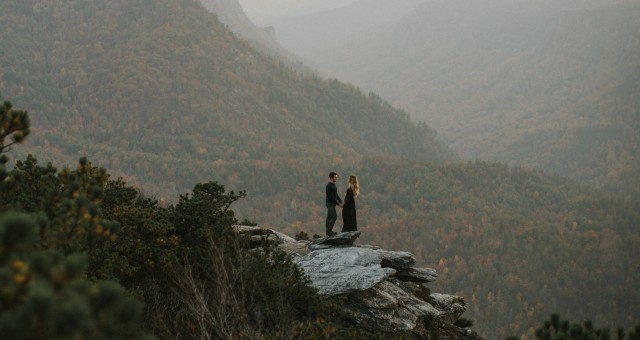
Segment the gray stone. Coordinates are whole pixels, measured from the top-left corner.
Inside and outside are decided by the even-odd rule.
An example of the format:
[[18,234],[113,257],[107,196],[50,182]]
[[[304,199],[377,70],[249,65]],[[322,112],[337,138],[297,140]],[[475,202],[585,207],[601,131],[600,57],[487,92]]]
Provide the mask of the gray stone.
[[259,247],[266,241],[272,242],[278,244],[278,247],[291,256],[302,256],[308,254],[310,251],[308,247],[310,241],[298,241],[288,235],[275,231],[255,226],[233,225],[233,231],[240,235],[247,236],[250,242],[249,247],[254,248]]
[[[302,256],[307,255],[310,251],[308,247],[310,241],[306,240],[302,240],[298,241],[292,238],[280,233],[275,233],[280,237],[281,243],[277,246],[282,250],[293,257]],[[285,238],[281,235],[286,236]]]
[[264,229],[260,227],[256,226],[235,225],[231,228],[237,233],[240,234],[253,236],[256,235],[266,235],[271,234],[274,232],[272,230],[268,229]]
[[368,245],[353,245],[354,241],[359,237],[360,232],[339,233],[333,236],[320,238],[313,241],[298,241],[281,233],[258,227],[235,226],[233,230],[252,239],[258,247],[266,240],[278,242],[280,248],[292,256],[294,261],[302,268],[311,281],[311,285],[319,289],[322,294],[331,295],[342,295],[347,297],[342,307],[352,321],[384,338],[482,340],[475,332],[458,327],[454,324],[466,310],[466,303],[463,297],[444,294],[431,293],[422,283],[434,281],[437,277],[436,270],[429,268],[414,268],[417,259],[409,252],[391,251]]
[[409,268],[407,269],[398,269],[395,276],[404,281],[419,282],[432,282],[436,281],[438,274],[437,276],[436,270],[429,268]]
[[313,240],[309,246],[311,250],[319,249],[323,249],[327,246],[354,245],[353,244],[360,235],[362,233],[359,231],[354,231],[352,232],[340,232],[335,235],[318,238]]
[[447,322],[453,323],[458,320],[461,315],[466,311],[466,303],[463,297],[445,294],[433,293],[429,295],[434,301],[434,305],[440,310],[444,311],[447,318]]
[[393,268],[381,268],[380,263],[380,255],[376,250],[356,247],[334,247],[329,249],[315,250],[304,256],[294,259],[311,280],[311,285],[317,288],[322,294],[333,295],[345,294],[356,291],[369,289],[395,273]]
[[419,324],[423,324],[428,320],[443,317],[444,313],[438,310],[428,303],[419,299],[402,287],[396,284],[391,280],[386,280],[367,290],[355,292],[349,295],[349,302],[345,307],[349,314],[360,324],[365,325],[366,328],[378,330],[382,332],[401,332],[414,330]]
[[411,267],[416,263],[416,260],[412,253],[407,252],[395,251],[382,250],[378,250],[381,256],[381,263],[382,267],[390,267],[396,269],[407,269]]
[[270,234],[264,235],[254,235],[249,238],[250,242],[250,248],[254,248],[259,247],[265,243],[266,242],[278,244],[282,243],[282,242],[277,236],[274,232]]
[[234,232],[242,236],[246,237],[249,241],[249,248],[255,248],[260,247],[265,241],[272,242],[280,243],[282,242],[278,236],[274,231],[255,226],[235,225],[232,227]]
[[[283,233],[275,231],[273,231],[282,242],[297,242],[297,240]],[[308,240],[307,243],[309,242]]]

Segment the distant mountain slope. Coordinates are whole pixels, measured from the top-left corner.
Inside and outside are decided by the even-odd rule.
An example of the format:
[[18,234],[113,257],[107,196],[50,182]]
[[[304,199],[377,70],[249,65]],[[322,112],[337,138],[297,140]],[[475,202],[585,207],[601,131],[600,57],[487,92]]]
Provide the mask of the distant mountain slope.
[[252,45],[262,51],[275,54],[287,60],[291,61],[294,65],[302,67],[300,61],[295,58],[290,52],[284,49],[276,42],[273,27],[258,27],[248,18],[238,0],[200,0],[206,9],[215,14],[219,21],[228,26],[229,29],[240,37],[250,41]]
[[30,141],[31,149],[45,148],[59,158],[72,159],[86,153],[102,165],[129,174],[135,182],[145,183],[158,192],[166,192],[166,188],[156,187],[159,177],[169,181],[175,190],[184,191],[200,179],[213,175],[209,163],[219,159],[261,159],[277,157],[351,157],[386,153],[406,156],[418,160],[439,162],[451,157],[450,153],[434,140],[434,133],[424,125],[412,123],[404,112],[395,109],[375,96],[363,94],[354,87],[312,76],[303,76],[292,71],[276,59],[256,51],[244,42],[237,39],[196,1],[180,0],[165,0],[152,4],[143,2],[113,1],[108,2],[54,1],[45,4],[35,1],[3,2],[0,7],[3,24],[0,33],[2,75],[2,95],[30,109],[34,127],[39,130]]
[[534,332],[551,313],[570,315],[572,320],[589,320],[614,332],[620,326],[626,330],[640,322],[640,309],[635,302],[640,298],[640,292],[634,288],[640,278],[637,261],[640,256],[640,203],[624,204],[600,196],[591,188],[539,172],[489,162],[469,162],[439,166],[378,158],[363,160],[361,175],[366,186],[357,202],[364,243],[379,245],[387,249],[414,249],[418,261],[433,265],[439,276],[431,291],[446,291],[465,296],[470,306],[464,316],[475,321],[474,329],[487,339],[505,339],[509,336],[534,339]]
[[229,27],[230,30],[239,34],[255,42],[265,44],[265,43],[270,44],[273,37],[268,34],[268,32],[260,29],[250,21],[243,9],[238,0],[199,0],[204,6],[206,8],[217,16],[218,20]]
[[[403,18],[426,0],[360,0],[349,5],[330,10],[298,16],[286,17],[276,19],[274,25],[278,42],[300,57],[312,67],[331,76],[349,80],[351,74],[367,67],[367,65],[354,65],[360,57],[367,63],[381,56],[381,51],[376,50],[386,44],[391,33]],[[354,66],[353,72],[347,70]],[[368,53],[375,53],[375,56]]]
[[[523,1],[513,2],[492,0],[472,1],[426,1],[391,27],[379,25],[364,33],[359,29],[363,24],[358,14],[386,8],[389,1],[360,1],[346,9],[276,24],[282,44],[326,74],[375,91],[394,104],[406,109],[416,118],[424,119],[447,139],[450,146],[464,158],[498,160],[559,173],[619,194],[640,198],[640,149],[640,58],[640,6],[636,3],[621,1],[571,1],[555,2]],[[319,39],[302,43],[297,38],[305,35]],[[330,37],[338,34],[342,37],[338,40]]]

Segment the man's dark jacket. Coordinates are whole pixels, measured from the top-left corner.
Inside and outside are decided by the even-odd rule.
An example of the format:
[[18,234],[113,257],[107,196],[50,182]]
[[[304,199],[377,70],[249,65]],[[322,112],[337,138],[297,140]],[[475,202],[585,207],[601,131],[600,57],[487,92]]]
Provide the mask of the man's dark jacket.
[[326,203],[332,203],[338,205],[340,205],[342,202],[341,198],[338,196],[337,191],[337,187],[334,182],[329,182],[326,187]]

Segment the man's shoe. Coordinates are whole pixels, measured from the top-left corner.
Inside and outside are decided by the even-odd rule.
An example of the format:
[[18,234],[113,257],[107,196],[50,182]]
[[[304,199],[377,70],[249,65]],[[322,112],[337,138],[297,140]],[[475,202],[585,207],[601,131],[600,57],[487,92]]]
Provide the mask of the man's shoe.
[[329,231],[331,232],[327,233],[327,236],[332,236],[337,235],[337,232]]

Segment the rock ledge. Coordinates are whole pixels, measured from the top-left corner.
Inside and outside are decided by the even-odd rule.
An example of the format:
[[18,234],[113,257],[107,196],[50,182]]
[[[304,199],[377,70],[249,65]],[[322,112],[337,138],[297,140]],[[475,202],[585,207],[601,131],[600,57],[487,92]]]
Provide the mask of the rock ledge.
[[438,279],[436,271],[431,268],[415,268],[416,258],[409,252],[390,251],[367,245],[354,245],[361,232],[347,232],[328,237],[319,238],[312,241],[299,241],[275,231],[253,227],[236,226],[236,232],[248,234],[257,242],[257,238],[273,240],[279,243],[279,247],[292,256],[295,261],[310,279],[312,285],[322,293],[331,296],[347,296],[347,302],[343,307],[350,317],[362,327],[385,336],[419,339],[482,339],[474,331],[456,326],[455,323],[466,310],[466,303],[463,297],[431,292],[425,285]]

